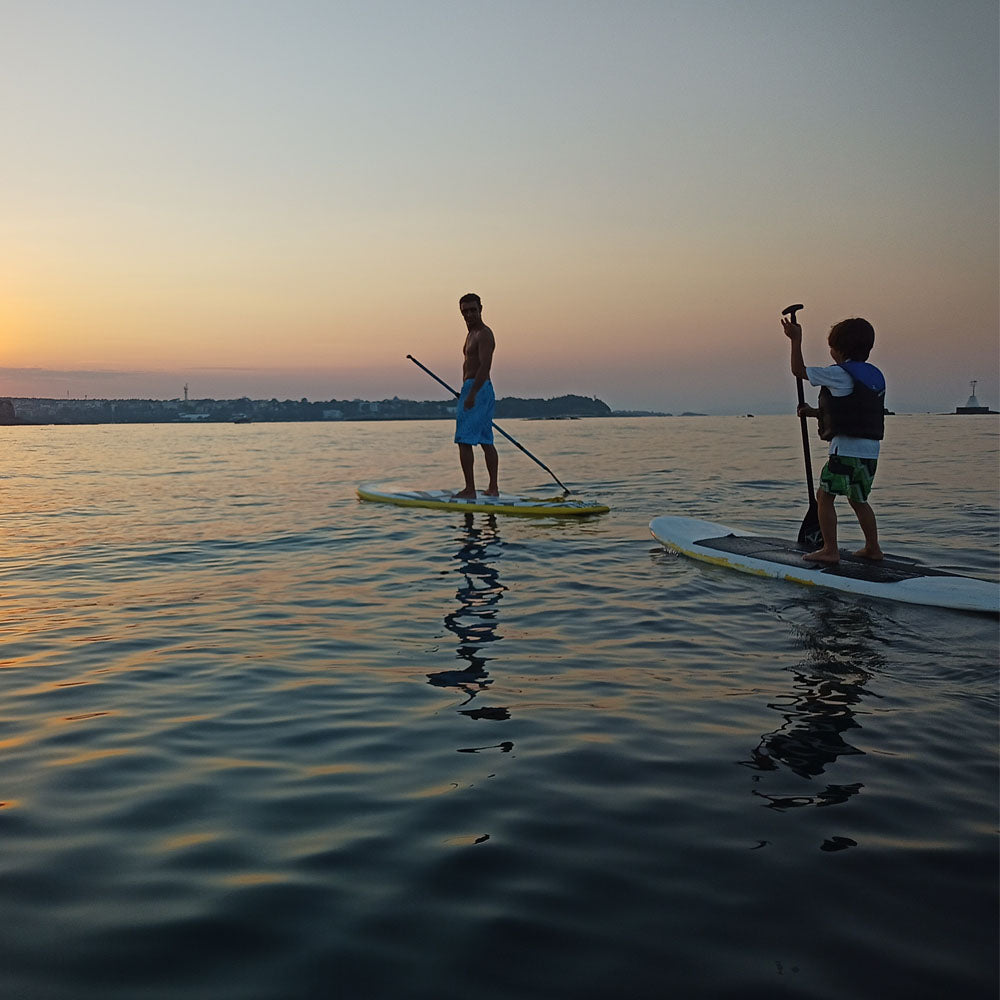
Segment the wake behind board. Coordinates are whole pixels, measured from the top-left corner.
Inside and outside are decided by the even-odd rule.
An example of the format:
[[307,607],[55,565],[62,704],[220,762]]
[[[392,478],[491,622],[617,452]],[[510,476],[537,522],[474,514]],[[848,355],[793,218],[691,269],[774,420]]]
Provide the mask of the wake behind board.
[[502,494],[496,497],[487,496],[480,490],[475,500],[456,498],[450,490],[391,490],[387,488],[366,484],[357,488],[357,495],[362,500],[403,506],[467,512],[478,512],[511,515],[572,517],[607,513],[610,507],[593,501],[567,499],[561,496],[537,497]]
[[737,571],[856,594],[927,606],[1000,614],[1000,584],[950,573],[924,566],[915,561],[887,556],[883,561],[874,562],[856,557],[842,550],[840,564],[826,566],[802,561],[806,548],[792,541],[764,536],[697,519],[674,516],[662,516],[653,519],[649,526],[654,538],[668,548],[695,559]]

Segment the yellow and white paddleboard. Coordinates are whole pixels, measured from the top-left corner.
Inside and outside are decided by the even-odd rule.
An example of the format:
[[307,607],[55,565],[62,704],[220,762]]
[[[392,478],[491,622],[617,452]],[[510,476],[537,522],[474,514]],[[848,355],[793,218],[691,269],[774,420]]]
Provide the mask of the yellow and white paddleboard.
[[822,587],[863,596],[883,598],[913,604],[996,614],[1000,613],[1000,585],[996,582],[963,576],[925,566],[915,561],[888,556],[883,561],[873,562],[858,558],[842,549],[840,564],[828,565],[806,562],[802,557],[806,549],[794,542],[760,535],[710,522],[679,516],[662,516],[653,519],[649,526],[654,538],[668,548],[694,559],[739,572],[780,579],[806,586]]
[[365,483],[356,490],[360,500],[403,506],[455,511],[492,513],[509,515],[569,517],[602,514],[609,512],[608,506],[592,501],[569,499],[561,495],[546,497],[521,496],[508,494],[488,496],[480,490],[475,499],[457,498],[450,490],[394,490]]

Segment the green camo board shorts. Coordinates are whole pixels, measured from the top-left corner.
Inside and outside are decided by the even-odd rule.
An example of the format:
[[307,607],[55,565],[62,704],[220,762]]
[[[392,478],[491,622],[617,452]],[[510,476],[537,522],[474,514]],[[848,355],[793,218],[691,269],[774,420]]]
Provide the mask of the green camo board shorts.
[[840,495],[857,502],[866,502],[870,493],[877,466],[877,460],[835,455],[830,455],[822,470],[820,477],[819,488],[832,495]]

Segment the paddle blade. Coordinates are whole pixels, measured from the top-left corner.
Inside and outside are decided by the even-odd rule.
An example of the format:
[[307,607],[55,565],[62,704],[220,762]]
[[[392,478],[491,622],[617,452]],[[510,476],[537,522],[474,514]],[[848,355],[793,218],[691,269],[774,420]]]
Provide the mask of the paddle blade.
[[814,549],[822,547],[823,543],[823,538],[819,523],[816,502],[813,498],[810,502],[808,510],[800,528],[797,540],[799,544]]

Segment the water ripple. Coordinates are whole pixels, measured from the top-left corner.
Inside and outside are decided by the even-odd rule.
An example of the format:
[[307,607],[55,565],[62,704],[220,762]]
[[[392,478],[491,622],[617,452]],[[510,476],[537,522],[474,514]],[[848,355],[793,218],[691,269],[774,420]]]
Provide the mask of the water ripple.
[[[693,563],[652,544],[645,524],[667,509],[771,532],[802,517],[801,447],[794,419],[670,419],[530,423],[515,429],[557,466],[577,470],[580,490],[613,501],[612,514],[582,524],[397,510],[356,502],[354,485],[396,468],[411,485],[445,485],[459,473],[444,424],[252,426],[235,439],[227,427],[52,428],[9,441],[8,543],[0,574],[6,604],[0,655],[0,995],[37,1000],[346,996],[478,1000],[680,996],[841,998],[995,997],[997,990],[996,620],[819,593]],[[956,423],[929,417],[897,422],[878,483],[882,531],[898,553],[995,577],[999,560],[995,482],[984,481],[979,447],[996,456],[996,433],[967,442]],[[522,488],[548,489],[535,468],[504,452],[504,472]]]

